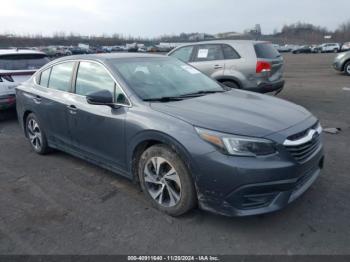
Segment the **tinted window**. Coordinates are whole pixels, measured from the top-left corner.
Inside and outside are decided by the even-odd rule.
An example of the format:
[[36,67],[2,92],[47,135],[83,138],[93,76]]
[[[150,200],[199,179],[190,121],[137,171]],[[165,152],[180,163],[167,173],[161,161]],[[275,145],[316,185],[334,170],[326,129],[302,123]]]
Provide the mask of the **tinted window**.
[[238,54],[231,46],[227,45],[223,45],[224,58],[227,59],[238,59],[241,57]]
[[189,62],[190,61],[193,49],[193,46],[187,46],[179,49],[170,54],[170,56],[173,56],[185,62]]
[[163,97],[184,95],[204,91],[223,91],[223,88],[219,84],[196,69],[176,59],[168,58],[144,58],[142,59],[127,59],[123,60],[119,59],[112,60],[110,62],[119,73],[126,83],[143,99],[151,99]]
[[101,65],[95,63],[87,62],[80,62],[76,82],[76,94],[85,96],[93,92],[103,90],[107,90],[111,92],[111,94],[115,94],[115,99],[116,103],[127,104],[126,99],[121,89],[117,86],[116,86],[114,81],[105,68]]
[[49,60],[46,55],[42,54],[16,54],[12,55],[1,55],[0,58],[0,69],[5,70],[35,70],[40,68],[44,65],[49,62]]
[[40,82],[38,83],[42,86],[47,87],[48,85],[51,69],[52,68],[48,69],[42,72],[40,78]]
[[197,49],[195,57],[195,61],[204,61],[223,60],[224,58],[223,51],[221,45],[199,45]]
[[50,88],[63,91],[70,91],[70,87],[71,87],[70,83],[73,71],[74,66],[75,62],[67,62],[52,67],[51,73],[49,81],[49,88]]
[[254,46],[256,54],[258,58],[272,59],[276,58],[280,56],[280,53],[274,48],[272,44],[266,43],[262,43],[258,44],[255,44]]

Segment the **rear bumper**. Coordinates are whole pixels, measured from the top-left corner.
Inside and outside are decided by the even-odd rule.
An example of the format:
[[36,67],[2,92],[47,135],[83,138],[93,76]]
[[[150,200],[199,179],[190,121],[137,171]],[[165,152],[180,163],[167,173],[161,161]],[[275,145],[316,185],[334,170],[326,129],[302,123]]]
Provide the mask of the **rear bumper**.
[[274,92],[278,92],[282,91],[283,87],[284,87],[285,81],[283,80],[278,80],[280,81],[272,82],[264,82],[260,84],[256,87],[250,88],[246,88],[246,90],[251,91],[262,93]]
[[0,96],[0,110],[1,110],[14,107],[16,103],[16,98],[14,94],[10,94],[8,95],[4,95]]

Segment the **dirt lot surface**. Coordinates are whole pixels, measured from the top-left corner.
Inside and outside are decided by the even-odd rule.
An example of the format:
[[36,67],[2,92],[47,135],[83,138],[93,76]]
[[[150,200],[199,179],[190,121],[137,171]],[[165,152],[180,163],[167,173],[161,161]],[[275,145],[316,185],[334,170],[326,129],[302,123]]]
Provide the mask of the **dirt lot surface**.
[[227,218],[196,210],[180,218],[171,218],[155,210],[146,202],[136,186],[124,179],[109,172],[63,153],[56,152],[46,156],[38,156],[31,149],[20,130],[14,112],[1,113],[0,132],[0,254],[174,254],[179,253],[204,254],[350,254],[350,105],[350,91],[344,91],[342,87],[350,87],[350,78],[333,71],[331,65],[334,54],[294,55],[288,53],[285,57],[286,65],[286,87],[279,97],[302,105],[319,117],[324,127],[340,127],[343,131],[336,135],[325,134],[326,165],[322,175],[310,189],[298,200],[282,211],[268,215],[244,218]]

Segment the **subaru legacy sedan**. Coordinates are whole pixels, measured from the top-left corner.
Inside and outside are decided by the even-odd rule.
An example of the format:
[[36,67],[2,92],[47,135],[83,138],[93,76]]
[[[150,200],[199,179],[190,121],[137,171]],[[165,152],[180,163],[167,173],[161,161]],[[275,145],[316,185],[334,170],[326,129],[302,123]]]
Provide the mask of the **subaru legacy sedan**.
[[112,171],[139,183],[146,196],[155,207],[173,216],[181,215],[197,206],[209,211],[230,216],[242,216],[260,214],[279,210],[297,198],[309,188],[318,177],[323,165],[323,154],[320,123],[312,114],[300,106],[270,96],[238,90],[229,90],[196,69],[172,57],[141,54],[105,54],[76,56],[58,59],[48,64],[35,73],[32,78],[17,88],[17,105],[19,121],[34,151],[42,155],[53,149],[61,150]]

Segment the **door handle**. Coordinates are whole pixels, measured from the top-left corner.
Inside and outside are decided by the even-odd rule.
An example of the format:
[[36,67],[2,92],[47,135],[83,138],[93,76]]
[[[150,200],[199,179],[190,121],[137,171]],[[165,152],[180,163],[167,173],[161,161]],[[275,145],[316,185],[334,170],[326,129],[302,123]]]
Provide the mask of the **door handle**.
[[77,107],[74,105],[71,105],[67,106],[67,107],[70,114],[75,115],[77,112]]
[[214,69],[222,69],[223,67],[224,66],[218,65],[214,65]]
[[37,104],[40,104],[42,100],[42,98],[38,95],[37,95],[33,97],[33,101]]

